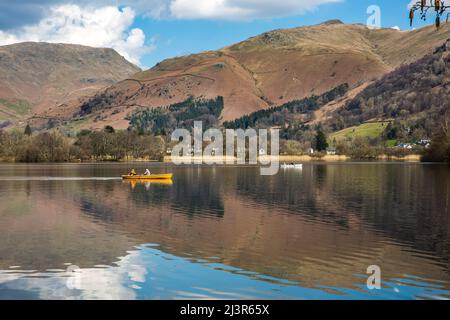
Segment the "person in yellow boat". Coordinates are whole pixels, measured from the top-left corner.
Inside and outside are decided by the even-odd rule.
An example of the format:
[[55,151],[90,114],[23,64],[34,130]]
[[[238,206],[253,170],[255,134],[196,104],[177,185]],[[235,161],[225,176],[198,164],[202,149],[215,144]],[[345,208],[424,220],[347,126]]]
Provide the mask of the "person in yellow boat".
[[148,169],[147,168],[144,174],[146,176],[150,176],[151,174],[150,170]]
[[130,173],[128,174],[131,176],[136,176],[137,174],[135,170],[136,169],[132,169]]

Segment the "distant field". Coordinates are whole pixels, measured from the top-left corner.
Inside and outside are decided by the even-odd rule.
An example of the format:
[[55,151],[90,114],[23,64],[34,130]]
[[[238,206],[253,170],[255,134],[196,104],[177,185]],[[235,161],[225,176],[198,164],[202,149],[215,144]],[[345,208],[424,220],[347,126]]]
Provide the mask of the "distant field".
[[0,110],[0,121],[7,120],[10,118]]
[[82,126],[89,122],[90,119],[92,122],[92,119],[86,118],[78,118],[68,123],[63,125],[66,130],[73,133],[76,133],[80,131]]
[[383,133],[387,126],[391,122],[388,121],[384,122],[375,122],[365,123],[358,126],[350,127],[337,132],[333,133],[329,136],[329,141],[332,142],[335,140],[337,142],[345,140],[351,140],[357,137],[375,138],[379,136]]
[[0,99],[0,107],[2,106],[7,108],[9,110],[16,114],[21,116],[25,115],[31,111],[31,107],[29,103],[25,101],[18,101],[14,103],[11,102],[3,99]]

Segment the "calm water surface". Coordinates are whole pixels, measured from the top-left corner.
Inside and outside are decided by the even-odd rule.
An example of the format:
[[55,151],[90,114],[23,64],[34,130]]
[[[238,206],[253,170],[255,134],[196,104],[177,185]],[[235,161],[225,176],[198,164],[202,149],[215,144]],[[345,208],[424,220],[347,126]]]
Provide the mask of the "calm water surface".
[[[0,299],[201,299],[205,298],[246,299],[450,299],[450,166],[390,163],[361,163],[315,164],[304,164],[304,170],[286,170],[273,177],[260,176],[258,167],[212,167],[149,165],[154,173],[174,172],[173,184],[127,184],[116,178],[131,168],[129,164],[33,165],[0,165]],[[366,286],[368,265],[379,265],[382,271],[382,290],[370,291]],[[143,171],[145,164],[132,164],[137,170]]]

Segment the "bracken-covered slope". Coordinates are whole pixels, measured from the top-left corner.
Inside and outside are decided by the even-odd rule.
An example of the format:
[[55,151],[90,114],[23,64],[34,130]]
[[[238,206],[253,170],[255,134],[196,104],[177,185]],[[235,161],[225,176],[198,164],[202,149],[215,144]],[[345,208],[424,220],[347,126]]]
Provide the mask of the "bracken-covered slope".
[[[417,60],[444,42],[450,35],[450,29],[446,24],[438,31],[432,26],[416,30],[403,32],[391,29],[369,30],[365,25],[348,25],[335,21],[318,25],[268,32],[231,46],[219,50],[166,60],[149,70],[137,74],[97,94],[98,106],[91,108],[91,115],[82,115],[97,120],[89,126],[100,128],[107,124],[120,128],[126,128],[128,123],[125,119],[135,108],[164,106],[183,101],[192,96],[212,99],[222,95],[224,99],[224,109],[222,115],[222,121],[232,120],[255,111],[313,95],[318,95],[347,82],[352,89],[368,81],[376,79],[400,66]],[[73,117],[89,99],[85,99],[68,104],[48,114],[59,118]]]
[[17,44],[0,47],[0,121],[17,122],[34,114],[45,114],[57,107],[62,102],[71,99],[86,96],[126,78],[141,70],[126,60],[115,51],[111,49],[103,49],[74,45],[25,42]]

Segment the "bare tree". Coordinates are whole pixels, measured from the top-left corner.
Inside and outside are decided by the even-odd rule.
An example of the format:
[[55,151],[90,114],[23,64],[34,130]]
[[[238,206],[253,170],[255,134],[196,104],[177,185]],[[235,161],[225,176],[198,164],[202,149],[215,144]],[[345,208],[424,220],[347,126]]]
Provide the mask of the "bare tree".
[[412,5],[409,16],[410,20],[411,27],[417,11],[419,13],[421,19],[425,21],[430,10],[435,12],[436,17],[435,20],[436,27],[439,29],[441,24],[442,18],[446,16],[446,22],[448,22],[450,14],[446,11],[450,10],[450,6],[446,4],[444,0],[417,0],[415,4]]

